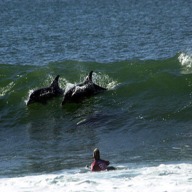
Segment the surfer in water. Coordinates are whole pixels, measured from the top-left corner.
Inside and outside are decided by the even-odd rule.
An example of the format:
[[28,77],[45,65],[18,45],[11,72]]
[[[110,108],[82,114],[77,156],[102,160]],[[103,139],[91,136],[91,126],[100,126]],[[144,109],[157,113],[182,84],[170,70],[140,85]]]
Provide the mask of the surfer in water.
[[94,148],[93,155],[94,161],[92,162],[91,167],[91,171],[98,171],[111,170],[115,170],[115,168],[113,167],[109,167],[107,166],[111,163],[108,161],[100,159],[100,152],[98,148],[96,148],[95,150]]

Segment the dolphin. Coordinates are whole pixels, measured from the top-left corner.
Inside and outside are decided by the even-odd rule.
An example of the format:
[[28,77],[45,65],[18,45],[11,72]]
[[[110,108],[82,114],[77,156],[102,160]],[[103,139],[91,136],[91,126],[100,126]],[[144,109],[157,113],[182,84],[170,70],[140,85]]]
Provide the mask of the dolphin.
[[88,97],[94,96],[94,95],[103,91],[107,90],[108,89],[99,86],[94,83],[93,84],[92,77],[93,71],[91,71],[85,79],[85,81],[79,84],[75,85],[67,90],[67,88],[64,94],[64,99],[63,97],[62,105],[64,105],[66,103],[75,103],[79,102]]
[[34,102],[45,103],[50,99],[57,96],[63,95],[64,91],[65,90],[63,90],[59,87],[58,80],[60,76],[58,75],[53,81],[49,87],[42,88],[38,89],[31,93],[30,97],[29,95],[29,101],[28,99],[27,105],[34,103]]

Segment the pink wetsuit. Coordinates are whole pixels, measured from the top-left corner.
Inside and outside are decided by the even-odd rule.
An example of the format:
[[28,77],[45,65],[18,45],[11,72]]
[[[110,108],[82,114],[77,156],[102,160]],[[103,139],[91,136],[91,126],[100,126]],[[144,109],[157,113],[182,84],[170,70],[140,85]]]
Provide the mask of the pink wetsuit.
[[111,163],[108,161],[103,160],[99,159],[101,160],[94,160],[94,161],[91,165],[91,171],[99,171],[106,170],[108,165]]

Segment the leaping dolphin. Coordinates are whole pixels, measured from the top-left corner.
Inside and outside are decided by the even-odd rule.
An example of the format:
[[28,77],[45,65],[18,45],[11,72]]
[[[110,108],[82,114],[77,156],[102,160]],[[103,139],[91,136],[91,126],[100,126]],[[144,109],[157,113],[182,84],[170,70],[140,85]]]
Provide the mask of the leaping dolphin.
[[66,92],[64,93],[64,97],[62,102],[62,106],[63,105],[68,102],[71,103],[75,103],[81,101],[86,98],[89,97],[90,97],[100,92],[107,90],[108,89],[99,86],[94,83],[93,84],[92,77],[93,72],[92,70],[86,78],[85,81],[79,84],[73,86],[73,87],[68,90],[66,88]]
[[59,86],[58,80],[60,76],[58,75],[54,80],[49,87],[41,88],[36,90],[32,93],[31,94],[27,103],[27,105],[34,103],[34,102],[45,103],[50,99],[57,96],[63,95],[64,92]]

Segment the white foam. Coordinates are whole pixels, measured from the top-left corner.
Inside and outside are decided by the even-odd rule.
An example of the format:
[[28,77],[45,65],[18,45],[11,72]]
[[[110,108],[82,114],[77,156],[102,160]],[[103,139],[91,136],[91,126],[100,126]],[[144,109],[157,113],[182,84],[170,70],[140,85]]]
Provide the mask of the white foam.
[[118,84],[119,83],[108,76],[110,75],[98,73],[93,73],[93,82],[94,82],[100,86],[106,88],[110,90],[114,89]]
[[28,94],[27,98],[24,99],[25,104],[27,105],[28,102],[31,94],[32,94],[35,89],[30,89],[28,92]]
[[9,191],[14,192],[55,192],[83,191],[92,192],[102,191],[140,192],[147,192],[151,191],[160,192],[188,192],[192,191],[192,164],[172,164],[166,165],[162,164],[162,165],[151,167],[146,167],[126,168],[126,166],[122,167],[115,171],[94,172],[90,172],[78,170],[68,170],[53,174],[49,174],[33,176],[29,176],[16,178],[0,178],[0,186],[1,192],[5,192]]
[[192,54],[188,53],[181,53],[178,58],[179,61],[182,67],[182,74],[191,74],[192,72]]
[[75,86],[75,84],[69,83],[67,83],[65,89],[65,93],[63,94],[65,94],[71,89]]
[[0,86],[0,97],[6,95],[6,93],[10,91],[15,85],[15,83],[14,82],[10,82],[7,86],[1,88]]

